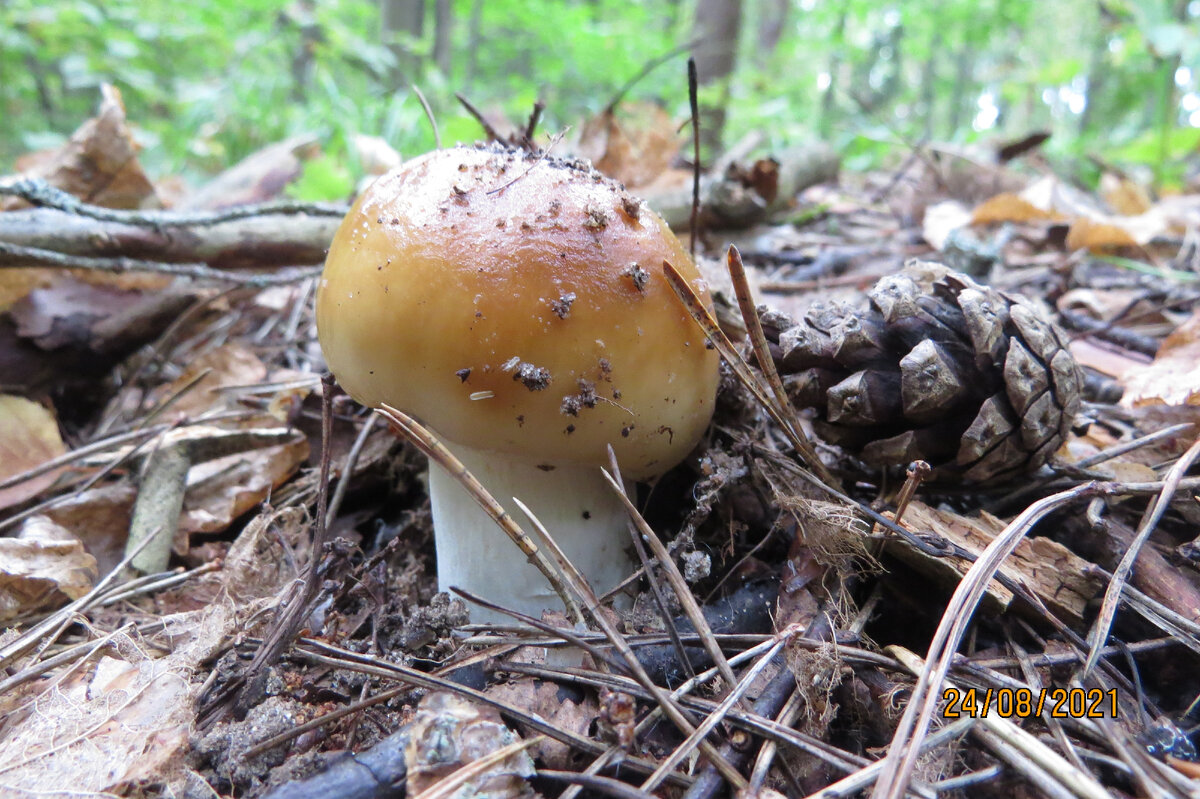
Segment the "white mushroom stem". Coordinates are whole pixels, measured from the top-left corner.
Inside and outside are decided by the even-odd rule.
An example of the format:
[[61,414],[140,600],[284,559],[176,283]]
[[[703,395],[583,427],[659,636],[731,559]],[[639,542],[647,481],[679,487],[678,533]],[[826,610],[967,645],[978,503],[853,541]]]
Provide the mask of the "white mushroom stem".
[[[633,571],[626,549],[630,546],[626,510],[595,465],[560,465],[546,471],[526,461],[513,460],[503,454],[453,446],[453,451],[468,470],[529,534],[537,542],[530,525],[511,499],[517,497],[533,512],[598,595],[610,590]],[[563,610],[561,600],[540,572],[476,502],[465,488],[440,466],[430,462],[429,486],[436,543],[439,591],[458,587],[500,605],[540,618],[544,609]],[[512,618],[473,605],[470,618],[477,623],[512,623]]]

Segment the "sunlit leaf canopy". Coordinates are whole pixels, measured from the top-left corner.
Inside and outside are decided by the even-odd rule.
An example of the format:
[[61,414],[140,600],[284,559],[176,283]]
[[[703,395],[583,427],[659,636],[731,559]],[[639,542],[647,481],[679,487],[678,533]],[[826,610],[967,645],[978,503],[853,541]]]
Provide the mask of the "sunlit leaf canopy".
[[[57,143],[94,110],[99,84],[112,81],[121,89],[153,173],[197,177],[225,167],[263,145],[300,133],[317,134],[327,155],[325,184],[347,183],[359,170],[345,143],[355,132],[381,136],[406,155],[433,148],[433,133],[411,86],[417,85],[427,97],[446,141],[477,139],[479,128],[452,96],[460,91],[482,109],[521,120],[538,98],[546,104],[545,131],[578,125],[601,109],[647,64],[692,40],[704,0],[467,0],[295,1],[201,0],[193,3],[7,0],[0,8],[0,170],[9,171],[21,153]],[[1186,178],[1183,157],[1200,143],[1200,2],[1178,0],[1037,2],[1033,0],[922,0],[918,2],[746,0],[742,3],[734,72],[728,79],[703,87],[702,100],[727,102],[726,143],[752,130],[762,131],[772,149],[820,137],[845,151],[850,168],[876,166],[920,141],[969,143],[1014,138],[1042,128],[1054,132],[1046,150],[1086,180],[1095,176],[1089,154],[1123,167],[1143,166],[1166,186]],[[687,114],[685,54],[677,54],[635,85],[626,97],[658,102],[680,120]]]

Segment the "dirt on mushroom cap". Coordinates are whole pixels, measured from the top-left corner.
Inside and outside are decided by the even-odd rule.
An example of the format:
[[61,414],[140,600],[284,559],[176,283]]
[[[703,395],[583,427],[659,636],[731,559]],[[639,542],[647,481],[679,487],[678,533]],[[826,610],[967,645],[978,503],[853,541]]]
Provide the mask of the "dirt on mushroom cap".
[[[325,357],[344,388],[366,405],[391,404],[411,412],[449,439],[469,446],[523,454],[540,462],[605,460],[604,446],[611,443],[631,476],[655,473],[678,461],[694,445],[710,418],[717,377],[716,359],[662,277],[660,264],[667,259],[701,288],[700,278],[682,246],[661,220],[618,185],[583,164],[496,147],[437,150],[385,175],[361,196],[336,235],[318,293],[318,326]],[[564,415],[563,400],[579,393],[580,380],[595,385],[596,402]],[[540,369],[536,382],[514,372],[522,364]],[[640,287],[628,277],[634,263],[647,274]],[[557,302],[573,294],[567,315]]]

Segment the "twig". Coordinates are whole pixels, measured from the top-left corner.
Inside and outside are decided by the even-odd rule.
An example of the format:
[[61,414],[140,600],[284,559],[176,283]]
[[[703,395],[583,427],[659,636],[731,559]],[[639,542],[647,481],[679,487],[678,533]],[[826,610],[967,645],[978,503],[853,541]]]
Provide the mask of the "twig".
[[435,149],[442,149],[440,134],[436,120],[431,108],[426,98],[420,89],[416,84],[412,84],[411,87],[416,95],[431,126],[435,141]]
[[1166,477],[1162,491],[1148,510],[1136,535],[1123,556],[1107,587],[1100,612],[1089,634],[1089,653],[1082,670],[1082,677],[1087,677],[1099,658],[1099,650],[1107,641],[1121,598],[1121,594],[1131,574],[1139,552],[1165,512],[1186,472],[1200,455],[1200,437],[1173,466]]
[[703,739],[721,723],[732,708],[738,703],[765,668],[772,663],[792,635],[800,632],[798,628],[783,632],[776,642],[743,677],[740,682],[733,682],[733,689],[717,708],[662,762],[656,770],[641,786],[642,790],[649,792],[655,790],[666,776],[687,756],[693,751]]
[[[872,784],[877,778],[884,765],[884,760],[879,760],[823,788],[807,797],[807,799],[835,799],[857,795]],[[948,724],[924,739],[919,750],[922,754],[962,737],[977,724],[977,718],[967,717]]]
[[277,617],[273,626],[242,675],[234,701],[242,709],[256,698],[260,685],[267,679],[269,667],[274,664],[296,635],[312,601],[316,598],[321,585],[320,566],[325,547],[328,529],[326,522],[329,474],[331,461],[334,379],[327,372],[322,378],[322,444],[316,515],[307,574],[300,590],[293,593]]
[[622,101],[627,93],[642,80],[658,67],[670,60],[694,48],[710,37],[702,36],[682,44],[650,60],[632,77],[621,86],[610,101],[604,107],[603,114],[611,114]]
[[[662,688],[654,684],[629,645],[607,616],[598,606],[595,595],[585,578],[574,566],[549,535],[531,511],[515,498],[515,502],[530,519],[535,529],[542,533],[545,542],[562,569],[567,582],[571,589],[582,601],[594,620],[628,664],[637,682],[650,692],[666,716],[684,735],[691,735],[696,729],[695,725]],[[729,762],[707,741],[701,741],[698,745],[703,753],[733,787],[739,790],[746,788],[746,781]]]
[[[131,566],[142,574],[158,573],[165,569],[170,557],[186,491],[186,478],[191,465],[184,442],[168,443],[164,441],[145,458],[141,472],[137,496],[134,506],[125,552],[141,551],[139,555],[131,560]],[[145,539],[153,539],[152,543],[142,546]]]
[[[631,516],[627,521],[626,526],[635,550],[658,609],[665,628],[670,638],[681,666],[689,677],[694,677],[695,673],[691,661],[684,648],[659,581],[655,577],[651,567],[651,561],[635,523]],[[615,452],[610,443],[606,448],[611,471],[622,494],[626,494]]]
[[584,773],[544,770],[538,770],[536,775],[540,778],[569,783],[586,788],[596,793],[604,794],[621,799],[656,799],[653,795],[615,779]]
[[331,499],[326,517],[325,524],[331,527],[341,505],[350,482],[353,471],[369,436],[378,418],[375,414],[370,414],[365,420],[341,468],[337,486]]
[[286,201],[237,206],[216,211],[185,212],[173,211],[135,211],[111,209],[86,203],[38,178],[20,177],[10,182],[0,181],[0,196],[17,196],[36,206],[51,208],[72,214],[104,221],[155,228],[194,226],[209,226],[236,220],[272,214],[344,217],[349,206],[323,203],[301,203]]
[[[797,447],[809,463],[821,464],[819,457],[805,433],[774,364],[751,291],[740,254],[736,247],[731,245],[727,253],[727,265],[743,321],[750,336],[753,351],[766,380],[774,395],[780,415],[791,432],[790,438],[802,444]],[[840,484],[828,470],[822,472],[818,469],[818,473],[834,487]]]
[[460,93],[456,92],[454,96],[463,106],[474,119],[479,123],[489,140],[500,142],[505,141],[505,138],[497,132],[478,109]]
[[920,746],[937,707],[940,691],[960,642],[989,581],[993,578],[1003,562],[1034,525],[1046,515],[1075,501],[1111,490],[1108,484],[1086,484],[1035,502],[997,535],[964,576],[949,603],[931,643],[926,664],[893,737],[883,771],[872,795],[876,799],[901,799],[920,753]]
[[682,610],[703,642],[705,648],[729,686],[737,685],[737,679],[723,653],[713,637],[713,633],[696,600],[670,554],[657,535],[641,515],[609,472],[602,469],[602,474],[622,504],[643,539],[649,546],[680,603]]
[[0,242],[0,254],[15,259],[16,263],[0,261],[0,269],[48,266],[106,272],[120,274],[130,272],[148,272],[209,281],[264,287],[297,283],[320,274],[321,267],[287,269],[275,274],[264,275],[214,269],[202,263],[171,263],[122,257],[103,258],[65,254],[54,251]]
[[782,412],[771,399],[693,289],[673,265],[664,260],[663,269],[669,283],[707,339],[720,353],[742,382],[755,396],[788,437],[792,444],[805,460],[805,464],[831,488],[838,486],[839,482],[818,457],[810,442],[800,436],[788,423]]
[[533,137],[545,107],[544,103],[540,99],[534,103],[522,137],[524,146],[531,151],[534,149],[534,144]]

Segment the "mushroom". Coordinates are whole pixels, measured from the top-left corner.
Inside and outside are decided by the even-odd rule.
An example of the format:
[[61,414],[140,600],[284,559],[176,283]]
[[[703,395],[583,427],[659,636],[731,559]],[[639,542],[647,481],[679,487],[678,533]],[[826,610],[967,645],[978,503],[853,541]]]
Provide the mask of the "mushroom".
[[[320,343],[328,365],[346,392],[368,407],[393,406],[423,421],[516,519],[515,496],[532,510],[598,593],[613,588],[630,573],[626,511],[600,472],[611,444],[626,479],[643,479],[665,472],[692,451],[711,419],[718,376],[717,359],[661,274],[664,260],[677,267],[709,303],[706,287],[684,249],[660,217],[587,164],[492,145],[436,150],[382,176],[359,197],[333,239],[318,290],[316,311]],[[545,579],[501,533],[453,477],[434,465],[429,477],[440,591],[456,586],[534,617],[555,604],[555,595]],[[475,621],[503,618],[477,611]]]

